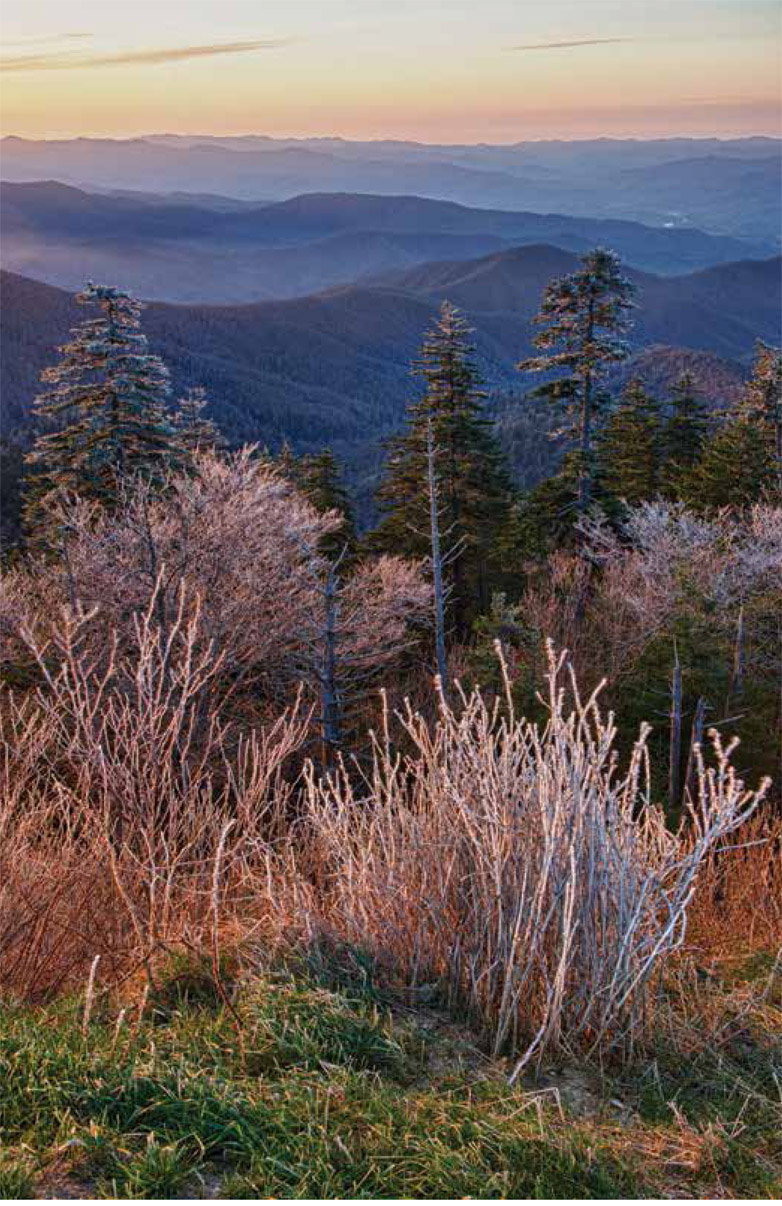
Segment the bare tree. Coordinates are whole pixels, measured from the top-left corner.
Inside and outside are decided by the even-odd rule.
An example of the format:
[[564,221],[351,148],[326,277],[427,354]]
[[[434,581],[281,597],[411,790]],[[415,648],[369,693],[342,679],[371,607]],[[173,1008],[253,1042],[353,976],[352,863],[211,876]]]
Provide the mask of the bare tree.
[[671,814],[675,815],[678,809],[681,795],[680,778],[682,710],[682,673],[676,649],[671,679],[671,696],[669,726],[669,772],[668,803]]
[[340,576],[340,558],[335,561],[309,552],[307,561],[313,604],[303,622],[298,662],[301,678],[315,687],[320,701],[320,727],[324,763],[329,764],[342,744],[344,720],[352,707],[362,698],[381,670],[398,661],[411,644],[415,628],[424,625],[431,605],[431,592],[421,564],[387,556],[360,565],[346,577]]

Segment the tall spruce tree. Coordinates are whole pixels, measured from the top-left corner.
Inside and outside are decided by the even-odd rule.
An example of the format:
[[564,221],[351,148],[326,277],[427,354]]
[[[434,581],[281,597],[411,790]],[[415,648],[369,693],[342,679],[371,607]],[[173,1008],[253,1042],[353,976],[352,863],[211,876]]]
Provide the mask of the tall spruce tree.
[[688,481],[702,453],[710,425],[708,409],[697,391],[693,378],[689,373],[684,373],[675,385],[669,403],[669,414],[662,431],[662,460],[661,485],[663,493],[669,498],[679,499],[689,492]]
[[625,385],[618,407],[611,413],[596,439],[597,465],[600,492],[609,511],[618,509],[624,504],[631,506],[652,498],[658,493],[660,483],[661,427],[659,408],[638,379],[632,379]]
[[434,470],[437,480],[439,511],[451,621],[458,631],[464,632],[475,615],[487,607],[500,573],[497,541],[510,519],[511,486],[505,463],[482,405],[486,395],[481,388],[469,326],[458,309],[445,301],[433,326],[426,336],[413,371],[425,382],[424,396],[407,407],[407,430],[387,443],[388,457],[385,475],[377,494],[383,516],[369,543],[374,550],[418,556],[430,555],[430,469],[427,452],[429,433],[435,452]]
[[518,366],[521,372],[562,374],[534,390],[535,395],[544,397],[563,412],[566,432],[573,442],[577,457],[578,483],[576,510],[581,514],[587,510],[593,498],[595,473],[593,442],[596,425],[611,399],[604,386],[605,373],[609,366],[626,358],[630,352],[623,336],[628,327],[634,288],[621,272],[620,261],[613,252],[598,248],[583,257],[578,272],[553,280],[546,288],[536,322],[540,329],[533,342],[541,354],[522,361]]
[[169,393],[169,373],[160,359],[149,353],[147,340],[140,328],[141,303],[118,289],[90,284],[76,299],[80,304],[98,306],[99,314],[72,331],[73,339],[60,348],[61,362],[44,370],[41,380],[50,387],[34,400],[34,416],[42,430],[26,459],[28,474],[26,484],[25,527],[34,544],[39,537],[46,543],[47,501],[56,490],[69,490],[111,508],[124,480],[140,473],[156,475],[177,458],[176,439],[165,407]]
[[751,421],[759,424],[766,434],[775,468],[778,488],[782,494],[782,351],[757,340],[752,375],[748,383],[741,402],[741,413]]

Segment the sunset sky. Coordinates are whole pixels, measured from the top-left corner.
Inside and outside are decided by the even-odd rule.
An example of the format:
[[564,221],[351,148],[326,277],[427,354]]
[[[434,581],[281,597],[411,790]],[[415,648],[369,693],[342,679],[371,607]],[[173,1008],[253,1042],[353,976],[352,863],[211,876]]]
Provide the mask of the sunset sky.
[[2,132],[30,137],[131,136],[147,132],[264,133],[281,136],[338,135],[353,138],[393,137],[448,142],[507,142],[528,138],[689,134],[733,135],[780,132],[780,7],[777,0],[393,0],[192,0],[174,4],[159,0],[82,0],[67,7],[58,0],[8,2],[2,22]]

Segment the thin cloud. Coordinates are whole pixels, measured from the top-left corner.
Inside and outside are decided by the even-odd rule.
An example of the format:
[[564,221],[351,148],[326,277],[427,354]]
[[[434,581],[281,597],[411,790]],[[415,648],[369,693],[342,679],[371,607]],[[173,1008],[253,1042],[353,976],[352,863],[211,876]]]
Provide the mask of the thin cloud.
[[69,32],[60,34],[48,35],[32,35],[14,39],[4,39],[4,46],[9,47],[19,46],[23,47],[42,44],[49,44],[67,41],[91,39],[93,35],[88,32]]
[[85,55],[45,54],[18,56],[0,59],[0,71],[8,72],[66,70],[133,65],[156,65],[228,54],[234,54],[276,49],[288,44],[289,39],[279,38],[179,47],[159,48],[124,52],[108,55]]
[[759,104],[774,103],[774,98],[770,97],[765,98],[729,95],[722,95],[720,96],[692,96],[680,98],[681,103],[690,104],[719,104],[752,105]]
[[609,38],[583,39],[568,41],[554,41],[532,44],[524,44],[512,46],[507,49],[514,51],[533,51],[557,49],[566,49],[631,42],[636,39],[625,37],[613,37]]

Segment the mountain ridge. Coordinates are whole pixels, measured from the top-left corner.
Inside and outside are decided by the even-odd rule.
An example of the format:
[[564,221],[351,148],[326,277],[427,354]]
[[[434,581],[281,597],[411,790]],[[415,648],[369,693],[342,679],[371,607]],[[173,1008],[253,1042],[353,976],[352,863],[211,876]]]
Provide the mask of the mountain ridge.
[[0,258],[7,269],[74,291],[88,279],[109,280],[130,291],[158,301],[229,304],[303,295],[446,257],[466,261],[494,250],[544,242],[580,253],[597,244],[612,246],[629,264],[654,272],[685,272],[739,258],[764,258],[772,248],[761,242],[752,243],[693,230],[667,230],[622,220],[582,218],[520,211],[479,209],[418,197],[331,193],[306,194],[267,205],[229,208],[92,193],[58,181],[0,183]]
[[[311,441],[350,438],[351,423],[358,415],[366,429],[392,430],[410,393],[408,364],[444,296],[463,306],[473,327],[484,373],[492,385],[522,387],[513,365],[530,351],[531,320],[549,276],[573,269],[578,259],[560,248],[543,245],[494,254],[469,262],[439,263],[412,270],[413,280],[390,279],[332,289],[302,298],[226,306],[191,306],[151,303],[144,314],[151,345],[171,366],[177,388],[203,383],[226,413],[228,434],[237,439],[285,438],[287,418],[299,430],[299,413],[309,415]],[[749,261],[672,279],[631,272],[639,291],[635,348],[658,344],[684,347],[743,363],[750,361],[755,336],[773,340],[779,329],[779,258],[768,261]],[[3,407],[10,422],[20,422],[35,391],[39,370],[55,358],[54,347],[84,313],[66,292],[11,273],[3,273]],[[743,317],[733,315],[738,280],[741,284]]]
[[[162,356],[171,371],[175,396],[195,384],[206,387],[210,412],[231,443],[256,442],[276,450],[286,441],[298,452],[316,452],[328,445],[343,463],[363,521],[371,516],[371,495],[383,457],[381,440],[401,426],[405,405],[419,390],[409,371],[423,335],[436,316],[439,300],[454,289],[441,283],[442,265],[430,265],[417,291],[381,283],[340,287],[303,298],[227,306],[195,306],[151,303],[142,318],[152,351]],[[730,309],[705,303],[704,290],[715,278],[660,278],[638,273],[642,289],[633,357],[614,372],[614,389],[636,374],[652,389],[666,393],[683,371],[691,371],[712,405],[731,405],[743,386],[755,336],[779,331],[779,302],[767,286],[763,329],[736,321]],[[490,413],[496,413],[517,480],[528,487],[555,466],[557,453],[548,440],[549,416],[522,399],[535,382],[517,372],[514,365],[531,350],[532,316],[551,265],[567,270],[578,262],[561,248],[521,248],[503,264],[529,269],[516,286],[525,299],[523,310],[466,311],[474,330],[480,367],[488,385]],[[42,368],[57,361],[56,347],[88,313],[65,291],[12,273],[0,272],[1,309],[0,410],[4,435],[26,444],[31,436],[29,416]],[[452,265],[487,289],[485,258],[472,265]],[[778,277],[779,263],[750,262],[749,271]],[[717,271],[718,297],[725,277],[748,272],[746,264]],[[670,291],[687,284],[673,310]]]
[[[242,199],[280,200],[300,194],[322,191],[395,195],[405,193],[460,202],[475,207],[552,212],[565,207],[571,216],[605,215],[660,225],[704,227],[711,232],[763,238],[778,244],[781,220],[779,141],[742,139],[541,141],[510,144],[445,145],[386,141],[309,140],[168,135],[162,138],[30,140],[8,137],[3,143],[0,173],[6,180],[58,179],[88,188],[219,193]],[[737,175],[752,174],[752,190],[736,186]],[[633,177],[632,170],[648,171],[646,176]]]

